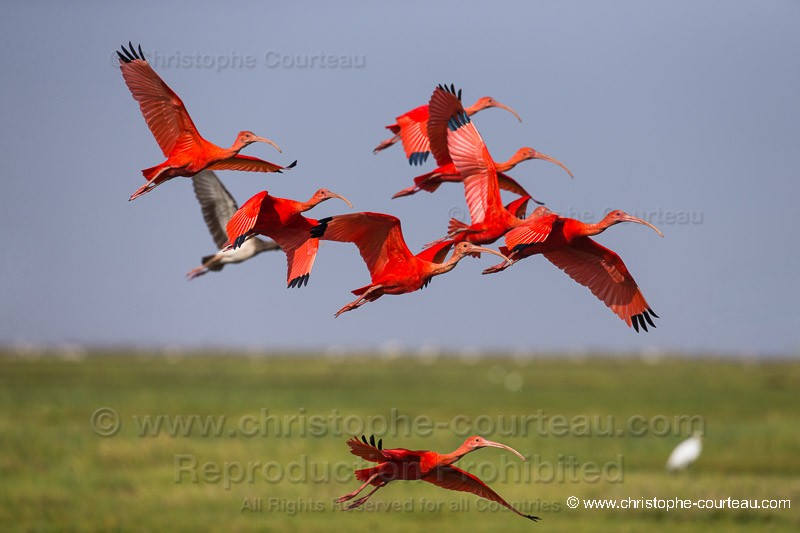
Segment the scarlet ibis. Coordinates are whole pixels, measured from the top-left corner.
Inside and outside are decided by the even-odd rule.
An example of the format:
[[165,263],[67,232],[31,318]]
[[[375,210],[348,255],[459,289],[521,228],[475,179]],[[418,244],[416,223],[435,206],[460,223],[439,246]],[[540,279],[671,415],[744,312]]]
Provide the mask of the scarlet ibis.
[[[497,173],[497,166],[490,155],[482,138],[462,106],[460,99],[453,86],[447,87],[441,85],[434,90],[429,104],[430,116],[428,127],[431,143],[431,149],[440,165],[446,164],[450,159],[463,180],[465,195],[471,219],[471,225],[452,218],[445,239],[452,239],[457,242],[466,241],[476,244],[487,244],[492,243],[511,229],[525,222],[503,207],[500,195]],[[566,169],[559,161],[548,157],[548,159]]]
[[220,271],[227,264],[240,263],[264,251],[279,250],[280,248],[274,241],[261,239],[256,237],[247,240],[236,250],[223,251],[228,239],[225,226],[238,208],[236,201],[222,183],[214,172],[207,170],[203,170],[191,178],[196,198],[200,204],[203,217],[213,240],[219,249],[216,253],[202,257],[201,265],[187,273],[187,278],[191,280],[210,271]]
[[[499,188],[522,196],[530,194],[522,186],[505,173],[513,168],[519,163],[527,160],[538,159],[549,161],[562,167],[570,176],[574,177],[571,171],[559,161],[530,147],[522,147],[514,155],[505,162],[495,163]],[[422,190],[433,193],[443,183],[447,182],[458,183],[463,181],[462,177],[457,170],[454,164],[450,162],[430,172],[414,178],[414,185],[396,193],[392,198],[396,198],[411,195]],[[541,203],[534,199],[536,203]]]
[[352,208],[352,204],[344,197],[323,188],[316,191],[309,201],[303,202],[270,196],[267,191],[263,191],[250,198],[231,218],[227,225],[228,242],[226,247],[236,249],[243,245],[250,236],[257,234],[265,235],[273,239],[287,255],[288,270],[287,279],[288,287],[301,287],[307,284],[318,249],[318,239],[310,239],[310,230],[317,225],[318,221],[304,217],[302,213],[331,198],[341,199]]
[[622,222],[632,222],[648,226],[663,237],[663,233],[653,224],[619,210],[610,211],[600,222],[592,224],[569,218],[561,217],[544,207],[538,207],[524,224],[508,232],[505,237],[505,246],[499,249],[512,260],[484,270],[484,274],[499,272],[522,258],[541,253],[552,263],[580,284],[585,286],[627,324],[638,332],[640,327],[646,332],[648,324],[655,328],[652,318],[659,318],[646,301],[640,289],[619,255],[589,238],[602,232],[609,227]]
[[352,499],[370,484],[376,487],[367,494],[347,506],[346,511],[360,506],[379,489],[394,480],[422,480],[446,489],[473,493],[478,496],[501,504],[516,514],[534,521],[541,520],[536,516],[523,514],[512,506],[477,477],[452,465],[468,453],[486,447],[494,447],[511,451],[524,461],[525,457],[514,449],[506,445],[488,440],[479,436],[472,436],[466,439],[462,445],[451,453],[443,454],[425,450],[391,449],[383,449],[381,439],[376,445],[374,435],[367,442],[365,435],[360,439],[353,437],[347,441],[351,453],[368,461],[378,463],[378,466],[362,469],[355,471],[356,478],[364,483],[356,490],[337,499],[336,503],[343,503]]
[[335,316],[357,308],[367,302],[373,301],[385,294],[403,294],[419,290],[428,284],[433,277],[451,271],[465,255],[486,252],[506,258],[496,251],[466,243],[457,245],[450,259],[443,261],[453,241],[442,241],[413,256],[403,238],[400,220],[393,216],[381,213],[363,212],[324,218],[311,231],[311,237],[342,242],[352,242],[357,246],[371,276],[371,284],[352,291],[359,298],[339,310]]
[[[420,165],[424,163],[430,153],[430,144],[427,131],[427,124],[429,117],[428,105],[422,105],[396,118],[396,123],[385,127],[395,135],[389,139],[382,141],[372,152],[377,153],[401,140],[410,165]],[[521,118],[514,110],[491,97],[486,96],[479,99],[471,106],[465,109],[466,114],[472,115],[484,109],[495,107],[501,108],[510,112],[521,122]]]
[[293,168],[296,162],[284,167],[253,157],[239,155],[239,151],[253,142],[261,142],[269,144],[280,150],[272,140],[257,136],[252,131],[241,131],[230,148],[222,148],[204,139],[197,130],[182,101],[155,72],[146,60],[139,44],[137,51],[129,41],[129,50],[122,46],[122,52],[117,52],[123,77],[134,98],[138,103],[148,126],[167,160],[158,165],[141,171],[148,182],[134,192],[130,201],[150,191],[162,183],[178,176],[190,177],[204,169],[217,170],[234,170],[264,172],[279,172],[285,168]]

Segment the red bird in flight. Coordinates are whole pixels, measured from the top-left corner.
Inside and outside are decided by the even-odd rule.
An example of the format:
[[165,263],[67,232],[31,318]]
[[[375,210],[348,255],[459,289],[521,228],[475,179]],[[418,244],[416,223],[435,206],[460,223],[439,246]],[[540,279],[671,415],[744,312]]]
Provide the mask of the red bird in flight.
[[135,100],[139,103],[141,111],[149,128],[167,160],[158,165],[141,171],[148,182],[134,192],[129,201],[150,191],[162,183],[178,176],[190,177],[205,169],[214,170],[233,170],[263,172],[279,172],[285,168],[293,168],[296,162],[284,167],[253,157],[239,155],[239,151],[253,142],[261,142],[269,144],[280,150],[275,143],[248,131],[241,131],[230,148],[222,148],[204,139],[197,130],[182,101],[156,73],[145,59],[140,44],[137,51],[129,42],[129,50],[122,46],[122,52],[117,52],[123,77]]
[[280,250],[277,243],[255,237],[248,239],[236,250],[224,250],[228,240],[226,225],[237,210],[238,206],[235,200],[213,171],[205,170],[200,172],[191,178],[195,195],[200,205],[204,220],[215,243],[219,249],[216,253],[205,256],[201,259],[201,265],[186,273],[189,280],[203,275],[210,271],[216,272],[221,270],[227,264],[233,264],[243,262],[265,251]]
[[648,325],[656,327],[652,318],[659,318],[646,301],[640,289],[619,255],[590,238],[619,223],[628,222],[642,224],[651,228],[663,237],[663,233],[651,223],[618,210],[611,211],[598,223],[592,224],[569,218],[561,217],[544,207],[538,207],[523,225],[509,231],[505,237],[505,246],[499,249],[512,260],[484,270],[484,274],[499,272],[519,260],[537,254],[541,254],[575,281],[588,288],[630,327],[638,332],[640,327],[646,332]]
[[500,256],[505,260],[505,256],[494,250],[480,247],[467,242],[458,244],[449,260],[443,261],[453,241],[441,241],[415,255],[411,253],[403,238],[400,220],[393,216],[379,213],[364,212],[323,218],[318,225],[311,230],[311,237],[327,240],[355,243],[370,272],[372,283],[351,292],[360,297],[339,310],[335,316],[357,308],[386,294],[404,294],[424,288],[433,277],[451,271],[465,255],[485,252]]
[[[466,224],[456,219],[451,219],[445,239],[452,239],[458,242],[466,241],[476,244],[489,244],[501,237],[509,230],[524,223],[516,213],[505,208],[502,203],[498,178],[497,165],[490,155],[482,138],[462,106],[459,96],[454,87],[440,86],[435,89],[430,101],[430,119],[428,125],[431,143],[431,149],[440,165],[452,163],[463,180],[466,200],[472,224]],[[569,172],[564,165],[557,160],[547,157],[552,161]]]
[[337,504],[349,501],[370,485],[375,487],[366,495],[347,506],[345,510],[357,508],[369,499],[376,491],[392,481],[399,480],[422,480],[446,489],[473,493],[478,496],[501,504],[516,514],[537,522],[539,517],[523,514],[512,506],[477,477],[452,465],[468,453],[484,447],[494,447],[504,449],[512,452],[525,461],[525,457],[511,447],[476,436],[469,437],[461,446],[451,453],[443,454],[425,450],[382,449],[382,439],[376,444],[373,435],[369,441],[363,436],[361,440],[355,437],[347,441],[351,453],[368,461],[378,463],[378,466],[362,469],[355,471],[356,478],[363,483],[358,489],[337,499]]
[[243,245],[250,236],[257,234],[264,235],[274,240],[286,254],[288,266],[287,283],[289,287],[301,287],[307,284],[318,249],[318,239],[310,238],[310,231],[318,224],[317,220],[304,217],[302,213],[331,198],[341,199],[352,208],[352,204],[344,197],[323,188],[316,191],[309,201],[303,202],[270,196],[267,191],[263,191],[250,198],[232,217],[227,225],[228,247],[235,249]]
[[[422,105],[396,118],[396,123],[386,126],[395,135],[389,139],[382,141],[372,152],[377,153],[401,140],[409,163],[413,165],[420,165],[424,163],[430,153],[430,144],[427,129],[427,125],[429,118],[429,112],[428,105]],[[521,118],[514,110],[489,96],[481,98],[465,110],[470,116],[484,109],[495,107],[501,108],[510,112],[521,122]]]

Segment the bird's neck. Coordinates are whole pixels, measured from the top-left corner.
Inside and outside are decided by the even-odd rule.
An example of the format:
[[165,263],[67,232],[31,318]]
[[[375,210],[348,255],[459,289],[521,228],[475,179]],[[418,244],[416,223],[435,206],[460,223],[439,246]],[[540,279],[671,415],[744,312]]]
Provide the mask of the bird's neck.
[[456,266],[458,262],[463,256],[454,253],[452,257],[448,260],[441,263],[430,262],[428,270],[431,277],[446,273],[452,270]]
[[464,109],[464,110],[468,116],[472,116],[473,115],[482,109],[484,108],[480,107],[479,106],[477,101],[476,103],[472,105],[465,108]]
[[613,224],[604,218],[604,219],[596,223],[585,223],[575,220],[570,224],[573,228],[564,228],[573,230],[571,231],[567,231],[576,237],[588,237],[596,235],[604,231]]
[[454,451],[448,454],[444,454],[440,456],[437,462],[437,466],[447,466],[452,464],[456,462],[472,450],[462,446]]
[[515,154],[505,162],[495,163],[496,169],[499,172],[506,172],[514,168],[521,160],[520,156],[517,154]]
[[305,212],[310,210],[320,203],[322,201],[312,198],[306,202],[296,202],[297,212]]

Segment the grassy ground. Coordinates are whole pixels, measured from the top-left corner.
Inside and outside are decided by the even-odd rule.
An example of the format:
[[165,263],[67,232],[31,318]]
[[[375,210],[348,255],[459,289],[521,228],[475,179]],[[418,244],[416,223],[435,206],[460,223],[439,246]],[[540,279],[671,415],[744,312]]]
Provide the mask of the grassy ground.
[[[23,359],[0,355],[0,524],[3,530],[216,529],[279,531],[346,530],[402,531],[435,529],[442,531],[485,530],[612,531],[800,530],[800,363],[669,359],[645,361],[634,359],[440,359],[361,357],[289,357],[256,358],[201,355],[182,358],[100,353],[73,362],[54,358]],[[344,441],[353,432],[379,433],[386,446],[451,451],[473,432],[512,446],[529,456],[527,464],[498,449],[483,449],[467,456],[458,464],[477,474],[505,498],[544,520],[536,525],[466,493],[448,491],[420,482],[395,482],[378,491],[366,509],[344,513],[332,500],[358,486],[351,471],[366,464],[349,454]],[[792,509],[591,510],[567,508],[567,497],[613,499],[791,499]],[[706,434],[702,457],[686,472],[670,476],[663,467],[670,450],[699,424]],[[182,416],[183,427],[152,427],[157,415]]]

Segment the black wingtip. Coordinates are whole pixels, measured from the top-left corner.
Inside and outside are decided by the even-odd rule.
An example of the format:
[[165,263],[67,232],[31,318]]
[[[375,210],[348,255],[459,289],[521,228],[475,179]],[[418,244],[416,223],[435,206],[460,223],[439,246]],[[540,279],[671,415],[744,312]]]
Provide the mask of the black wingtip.
[[311,274],[307,273],[306,274],[296,277],[288,283],[287,288],[300,288],[307,285],[310,275]]
[[379,439],[378,442],[378,446],[377,446],[379,450],[382,450],[382,439]]
[[639,332],[641,327],[644,332],[648,332],[648,325],[653,328],[657,327],[652,318],[660,318],[652,310],[648,308],[648,309],[639,314],[635,315],[631,317],[632,326],[637,333]]
[[370,445],[374,447],[376,446],[374,434],[370,436]]
[[285,169],[290,169],[294,168],[297,164],[297,159],[287,166],[283,168]]
[[364,444],[368,444],[368,442],[364,434],[363,436],[362,434],[361,439]]
[[129,63],[135,60],[141,60],[146,61],[145,57],[140,44],[138,46],[138,50],[133,46],[131,41],[129,41],[128,48],[124,45],[121,46],[121,52],[117,51],[120,61],[125,63]]
[[313,238],[319,238],[323,236],[327,228],[328,224],[334,217],[325,217],[325,218],[318,220],[318,224],[310,229],[310,236]]
[[529,515],[522,515],[529,519],[535,522],[537,522],[541,520],[541,518],[537,516]]

